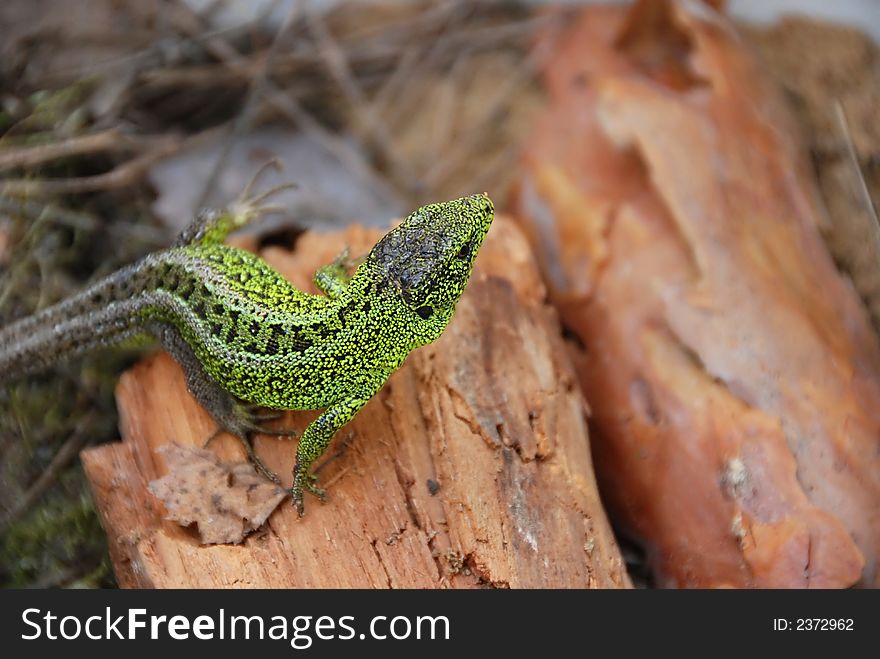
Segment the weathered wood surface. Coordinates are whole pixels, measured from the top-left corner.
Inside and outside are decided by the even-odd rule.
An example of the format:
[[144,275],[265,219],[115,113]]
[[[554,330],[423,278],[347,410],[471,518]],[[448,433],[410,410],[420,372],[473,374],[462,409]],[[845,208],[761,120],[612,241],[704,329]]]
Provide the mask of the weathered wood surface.
[[782,100],[723,16],[697,3],[649,1],[631,9],[588,8],[574,24],[546,71],[551,103],[528,144],[518,206],[564,323],[579,340],[571,344],[581,382],[595,412],[594,455],[604,498],[622,525],[644,544],[661,586],[839,587],[880,584],[880,347],[850,283],[838,273],[819,234],[823,213],[812,174]]
[[[348,450],[320,472],[331,496],[325,506],[310,496],[303,520],[287,502],[274,512],[265,527],[239,545],[200,546],[194,532],[163,519],[164,507],[147,491],[147,482],[164,474],[165,464],[156,450],[169,441],[198,446],[215,430],[210,417],[189,397],[180,368],[164,353],[145,360],[124,375],[117,389],[123,442],[86,450],[82,457],[108,538],[119,584],[128,587],[480,587],[626,587],[630,583],[597,494],[586,429],[586,407],[566,358],[555,313],[544,301],[545,293],[525,240],[512,222],[499,216],[478,259],[475,274],[446,333],[435,343],[415,352],[339,437],[351,430],[356,434]],[[368,249],[378,234],[354,227],[342,234],[305,234],[291,253],[273,246],[262,255],[304,290],[311,290],[310,274],[348,244],[355,255]],[[290,474],[295,440],[259,437],[258,452],[280,475]],[[223,436],[211,447],[227,460],[244,458],[236,440]],[[315,412],[295,412],[284,421],[301,430]]]

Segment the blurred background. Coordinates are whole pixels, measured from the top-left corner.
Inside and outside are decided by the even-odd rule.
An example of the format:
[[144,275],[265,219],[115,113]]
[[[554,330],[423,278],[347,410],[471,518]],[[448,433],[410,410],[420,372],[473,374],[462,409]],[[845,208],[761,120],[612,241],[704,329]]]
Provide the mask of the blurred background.
[[[285,165],[263,183],[295,181],[299,186],[280,200],[289,210],[260,226],[260,243],[292,246],[302,231],[356,222],[384,226],[420,203],[488,190],[503,211],[516,181],[521,148],[547,99],[541,75],[558,40],[582,3],[516,2],[370,2],[271,0],[5,0],[0,6],[0,322],[7,323],[77,291],[92,280],[169,243],[198,208],[227,204],[267,158],[278,157]],[[852,276],[874,318],[878,319],[876,257],[860,248],[876,219],[866,199],[880,199],[880,137],[875,116],[880,94],[880,10],[876,1],[731,0],[726,6],[745,42],[788,99],[832,220],[826,237],[838,263]],[[0,582],[9,587],[112,587],[114,582],[103,535],[76,456],[83,447],[118,439],[113,390],[119,373],[137,356],[107,352],[0,389]],[[638,547],[626,545],[627,559],[638,583],[651,584],[652,576]],[[846,104],[846,123],[841,122],[831,98]]]

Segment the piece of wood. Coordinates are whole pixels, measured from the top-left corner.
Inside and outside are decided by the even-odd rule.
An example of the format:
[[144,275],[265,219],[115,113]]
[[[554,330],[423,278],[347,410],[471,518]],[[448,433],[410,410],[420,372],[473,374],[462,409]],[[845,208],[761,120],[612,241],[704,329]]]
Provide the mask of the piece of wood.
[[[89,449],[81,455],[108,539],[119,584],[128,587],[513,587],[627,587],[629,580],[595,488],[586,425],[587,408],[568,364],[555,313],[545,302],[545,292],[524,237],[510,220],[498,216],[478,259],[475,273],[445,334],[435,343],[416,351],[334,442],[354,432],[349,448],[320,472],[329,493],[328,504],[308,496],[305,518],[299,519],[288,501],[272,514],[266,527],[238,545],[200,546],[194,532],[163,519],[164,509],[147,490],[148,482],[164,474],[165,465],[156,449],[170,441],[199,447],[214,430],[213,422],[188,394],[180,368],[163,353],[143,361],[122,377],[117,391],[123,442]],[[303,235],[292,253],[272,246],[262,256],[303,290],[312,290],[311,274],[348,244],[353,254],[365,252],[380,234],[354,226],[344,233]],[[271,468],[289,478],[296,440],[261,437],[256,440],[258,451]],[[227,460],[243,460],[243,453],[234,438],[222,436],[210,446]],[[291,412],[284,424],[303,429],[314,412]]]
[[595,412],[594,454],[604,499],[620,524],[645,545],[660,586],[842,587],[880,583],[880,346],[849,283],[837,271],[819,234],[822,212],[813,177],[781,98],[723,16],[698,3],[649,1],[627,9],[588,8],[573,25],[546,71],[551,103],[528,144],[518,206],[563,321],[570,330],[580,380]]

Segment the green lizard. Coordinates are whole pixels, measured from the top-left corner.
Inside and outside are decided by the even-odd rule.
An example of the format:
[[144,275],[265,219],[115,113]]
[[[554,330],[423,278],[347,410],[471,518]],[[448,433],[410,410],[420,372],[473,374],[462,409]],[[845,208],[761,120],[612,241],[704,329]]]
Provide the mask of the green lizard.
[[6,381],[52,365],[60,359],[146,335],[154,336],[184,369],[190,392],[211,414],[220,427],[241,438],[256,469],[278,483],[252,450],[251,434],[266,431],[258,425],[253,405],[277,409],[325,409],[306,429],[299,440],[290,495],[302,516],[304,489],[324,498],[324,491],[317,487],[310,466],[324,451],[335,434],[373,396],[412,350],[436,340],[446,327],[469,278],[475,258],[492,221],[495,209],[486,194],[422,206],[379,240],[350,277],[344,256],[317,271],[314,282],[324,295],[302,293],[254,254],[222,244],[228,234],[252,221],[267,209],[260,204],[266,195],[244,201],[223,212],[203,212],[184,230],[173,247],[153,254],[102,279],[79,294],[0,330],[0,370]]

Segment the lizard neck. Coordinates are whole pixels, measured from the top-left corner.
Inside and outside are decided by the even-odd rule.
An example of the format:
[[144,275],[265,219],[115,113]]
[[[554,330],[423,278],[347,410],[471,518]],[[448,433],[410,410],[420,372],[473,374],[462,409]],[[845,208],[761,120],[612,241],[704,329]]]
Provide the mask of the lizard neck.
[[354,311],[356,316],[361,316],[364,330],[381,343],[395,346],[395,350],[409,351],[419,345],[412,330],[412,312],[401,295],[398,285],[383,268],[368,259],[361,265],[345,291],[336,301],[340,308]]

